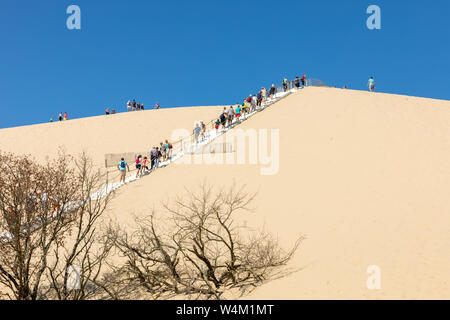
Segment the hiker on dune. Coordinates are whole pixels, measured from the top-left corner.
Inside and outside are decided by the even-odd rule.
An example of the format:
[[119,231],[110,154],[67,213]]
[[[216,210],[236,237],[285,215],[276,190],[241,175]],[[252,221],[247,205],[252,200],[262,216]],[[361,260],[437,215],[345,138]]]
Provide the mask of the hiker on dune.
[[233,107],[234,106],[230,106],[228,110],[228,126],[229,128],[232,124],[235,113]]
[[160,150],[159,151],[159,147],[156,147],[156,152],[155,165],[155,169],[158,169],[159,168],[159,164],[162,157],[162,154]]
[[167,148],[166,144],[163,144],[163,142],[160,142],[160,149],[159,149],[161,153],[162,157],[162,161],[165,161],[166,159],[167,152]]
[[227,114],[225,106],[224,109],[219,117],[221,125],[222,125],[223,130],[225,130],[226,124]]
[[151,166],[150,170],[153,170],[155,166],[155,162],[157,157],[158,151],[157,153],[156,147],[153,147],[151,151],[150,152],[150,156]]
[[125,183],[126,173],[128,168],[128,172],[130,170],[128,165],[126,161],[125,161],[123,157],[122,157],[117,166],[120,172],[120,183]]
[[237,121],[240,121],[241,111],[241,107],[239,104],[236,108],[235,114]]
[[136,174],[136,178],[140,177],[140,175],[142,171],[142,157],[143,156],[139,155],[136,160],[136,167],[137,171]]
[[198,139],[201,132],[201,129],[198,123],[196,123],[196,125],[193,131],[194,137],[195,144],[196,143],[200,142],[199,141],[199,139]]
[[172,152],[173,146],[166,138],[165,142],[167,146],[167,159],[169,159],[170,160],[172,156]]
[[288,89],[288,81],[286,77],[285,76],[282,82],[284,92],[286,92]]
[[308,85],[307,84],[306,74],[304,74],[301,79],[302,88],[303,88]]
[[267,99],[267,91],[264,87],[261,89],[262,101],[264,103],[265,103]]
[[373,77],[370,77],[369,81],[368,82],[369,91],[372,92],[374,92],[375,88],[375,82]]
[[299,89],[300,87],[300,80],[299,76],[296,76],[295,80],[294,81],[294,85],[296,89]]
[[272,84],[271,88],[269,90],[270,99],[272,100],[277,91],[277,90],[274,84]]
[[141,169],[141,173],[146,173],[149,169],[147,165],[148,163],[148,158],[146,157],[145,156],[142,162]]

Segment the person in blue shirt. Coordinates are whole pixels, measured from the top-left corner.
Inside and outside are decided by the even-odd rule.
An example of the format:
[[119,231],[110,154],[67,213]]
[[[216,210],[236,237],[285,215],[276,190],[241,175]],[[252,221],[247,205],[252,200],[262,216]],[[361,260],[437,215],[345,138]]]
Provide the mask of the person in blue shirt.
[[129,167],[127,163],[124,159],[123,157],[122,157],[117,166],[120,172],[120,183],[125,183],[125,179],[127,170],[127,168],[129,172],[130,171]]
[[215,122],[215,126],[216,134],[218,132],[221,122],[220,118],[219,120],[218,118],[217,121]]
[[236,108],[235,113],[235,115],[238,121],[240,120],[241,112],[241,107],[239,104]]

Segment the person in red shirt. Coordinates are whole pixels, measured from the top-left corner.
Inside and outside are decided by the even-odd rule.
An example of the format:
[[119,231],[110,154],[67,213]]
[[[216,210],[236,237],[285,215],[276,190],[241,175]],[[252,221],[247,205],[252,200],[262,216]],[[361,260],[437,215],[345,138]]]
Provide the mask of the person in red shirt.
[[302,88],[306,86],[307,86],[306,74],[304,74],[301,79]]
[[141,175],[143,167],[142,166],[142,157],[143,156],[139,155],[136,160],[136,170],[137,168],[136,176],[136,180]]

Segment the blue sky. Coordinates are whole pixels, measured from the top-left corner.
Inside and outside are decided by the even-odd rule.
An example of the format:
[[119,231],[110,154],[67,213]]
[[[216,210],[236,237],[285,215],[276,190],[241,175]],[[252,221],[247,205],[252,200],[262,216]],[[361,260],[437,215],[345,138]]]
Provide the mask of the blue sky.
[[[0,93],[2,113],[0,128],[44,122],[64,111],[68,112],[70,119],[102,114],[107,106],[124,112],[126,101],[134,98],[149,107],[157,102],[166,107],[182,106],[232,104],[263,86],[305,73],[310,77],[320,79],[332,86],[365,89],[368,77],[374,75],[378,91],[450,100],[448,80],[450,73],[450,28],[448,20],[450,13],[450,1],[387,0],[257,1],[226,1],[80,0],[2,0],[0,4]],[[75,4],[81,8],[81,30],[68,30],[66,26],[67,6]],[[381,7],[382,30],[368,30],[366,8],[373,4]]]

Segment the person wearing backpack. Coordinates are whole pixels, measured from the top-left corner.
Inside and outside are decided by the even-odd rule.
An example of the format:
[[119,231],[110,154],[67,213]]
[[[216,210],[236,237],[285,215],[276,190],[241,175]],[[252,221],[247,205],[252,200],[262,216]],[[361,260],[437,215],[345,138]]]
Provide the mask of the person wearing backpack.
[[288,89],[288,81],[286,77],[285,77],[282,82],[283,88],[285,93]]
[[129,167],[127,163],[124,159],[123,157],[122,157],[117,166],[120,172],[120,183],[125,183],[125,179],[127,170],[127,168],[129,172],[130,171]]
[[300,79],[297,75],[294,81],[295,88],[298,89],[300,88]]
[[226,111],[224,107],[224,110],[219,117],[221,125],[222,125],[223,129],[224,130],[225,130],[226,124],[226,117],[225,115]]
[[262,100],[262,90],[260,90],[257,95],[257,101],[256,106],[259,107],[261,106]]
[[[247,114],[248,110],[248,106],[247,99],[244,99],[242,107],[242,110],[243,115]],[[236,113],[237,118],[240,118],[237,115]],[[240,107],[240,106],[238,103],[237,105]],[[240,117],[240,113],[239,111],[239,115]],[[239,109],[240,111],[241,109],[241,108]],[[237,112],[237,107],[236,110]]]

